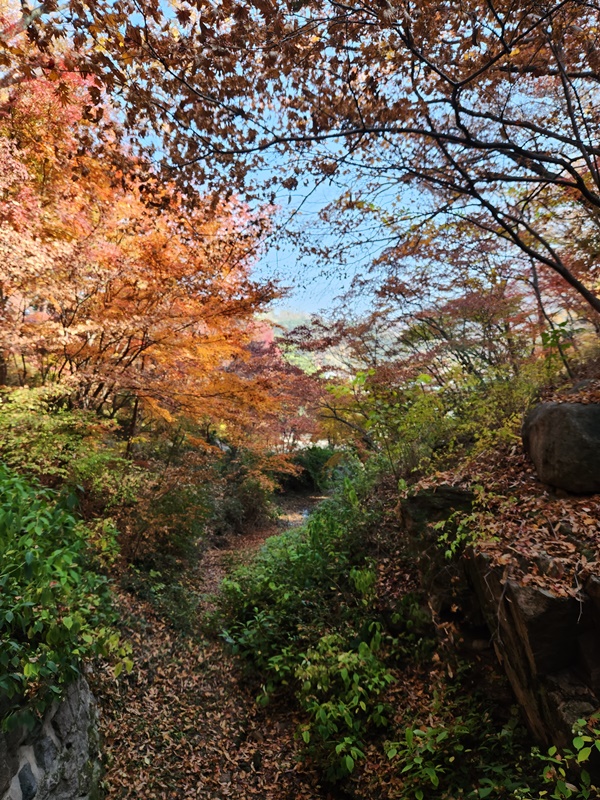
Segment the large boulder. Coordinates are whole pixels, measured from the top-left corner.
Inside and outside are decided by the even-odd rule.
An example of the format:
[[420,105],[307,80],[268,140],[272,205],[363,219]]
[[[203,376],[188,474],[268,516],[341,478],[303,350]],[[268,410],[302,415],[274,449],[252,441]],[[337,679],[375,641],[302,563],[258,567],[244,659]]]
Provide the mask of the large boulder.
[[591,493],[600,492],[600,404],[564,403],[542,403],[529,412],[525,419],[522,431],[524,447],[534,464],[539,478],[543,483],[574,493]]

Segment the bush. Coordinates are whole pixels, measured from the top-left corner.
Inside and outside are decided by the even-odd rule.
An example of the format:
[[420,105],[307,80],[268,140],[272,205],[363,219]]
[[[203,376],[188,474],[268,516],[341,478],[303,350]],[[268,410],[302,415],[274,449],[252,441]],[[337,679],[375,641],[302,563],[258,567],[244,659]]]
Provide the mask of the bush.
[[316,644],[326,630],[342,622],[360,624],[361,596],[350,577],[351,567],[364,565],[367,556],[362,535],[365,526],[372,522],[372,512],[360,500],[353,482],[347,477],[336,495],[323,503],[311,517],[304,529],[295,529],[269,539],[252,564],[239,568],[223,582],[220,603],[227,630],[226,636],[237,652],[243,656],[259,671],[266,671],[277,683],[280,667],[274,670],[269,661],[291,647],[296,660],[305,649]]
[[364,756],[363,741],[369,729],[385,727],[388,723],[385,706],[377,700],[383,691],[394,679],[377,655],[381,647],[381,629],[376,622],[370,626],[372,635],[369,643],[361,641],[355,649],[348,649],[348,643],[338,634],[323,636],[315,648],[310,648],[294,672],[300,685],[296,695],[302,708],[310,715],[310,722],[303,727],[301,734],[310,754],[325,768],[326,779],[333,780],[345,777],[353,771],[356,761]]
[[[560,752],[553,746],[543,755],[536,747],[528,752],[519,736],[515,718],[500,730],[495,729],[486,713],[477,710],[474,703],[470,714],[464,718],[459,716],[441,725],[407,729],[401,742],[385,743],[388,758],[397,760],[406,796],[418,800],[445,800],[451,797],[462,797],[466,800],[540,800],[547,797],[556,800],[591,800],[598,797],[598,787],[593,784],[589,773],[583,767],[594,750],[600,750],[600,731],[584,720],[579,720],[574,727],[573,749],[568,748]],[[539,762],[544,765],[540,773]]]
[[53,698],[60,695],[62,687],[78,675],[83,660],[119,651],[119,636],[111,627],[113,617],[107,580],[88,567],[91,558],[86,528],[77,522],[71,510],[74,498],[66,494],[62,496],[27,481],[0,465],[0,610],[0,706],[5,718],[20,707],[25,700],[33,710],[42,711]]
[[323,502],[302,529],[293,530],[269,539],[252,564],[238,568],[223,582],[220,603],[221,623],[226,626],[223,636],[263,684],[260,700],[266,703],[277,690],[291,692],[309,719],[300,731],[308,754],[324,768],[327,778],[334,781],[347,776],[363,753],[363,739],[371,731],[388,723],[380,696],[392,679],[385,661],[408,657],[412,650],[420,656],[423,625],[414,612],[414,602],[399,608],[398,614],[406,613],[405,633],[397,640],[385,634],[377,611],[373,610],[376,591],[376,577],[368,548],[369,532],[381,525],[381,510],[370,497],[375,475],[354,461],[352,478],[346,476],[329,499]]
[[91,412],[70,408],[65,405],[64,391],[53,387],[15,389],[3,395],[0,405],[0,458],[10,468],[53,488],[68,486],[77,489],[83,499],[88,515],[118,506],[134,503],[139,489],[139,473],[128,460],[120,456],[120,447],[116,440],[117,425],[115,421],[101,418]]
[[336,452],[332,447],[325,447],[317,445],[311,445],[310,447],[300,450],[294,455],[293,464],[299,468],[299,474],[285,476],[283,481],[286,488],[293,491],[317,491],[324,492],[329,490],[332,484],[336,458],[341,454]]

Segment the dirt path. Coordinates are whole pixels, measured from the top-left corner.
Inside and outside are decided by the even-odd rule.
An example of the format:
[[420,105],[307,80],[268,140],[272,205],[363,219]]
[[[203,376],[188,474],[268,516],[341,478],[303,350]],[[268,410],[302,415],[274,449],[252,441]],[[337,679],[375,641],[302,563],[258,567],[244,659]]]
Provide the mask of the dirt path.
[[202,593],[209,596],[217,593],[221,582],[233,564],[247,563],[269,537],[280,533],[284,530],[302,525],[310,513],[324,497],[316,495],[302,494],[283,495],[278,501],[280,512],[278,519],[269,525],[263,526],[240,536],[231,536],[224,547],[209,547],[204,554],[198,568],[198,587]]
[[[298,761],[299,746],[294,734],[298,723],[295,712],[283,708],[263,709],[254,702],[257,688],[248,686],[238,668],[218,642],[202,640],[173,632],[156,614],[150,605],[131,595],[122,593],[119,598],[123,632],[133,646],[135,666],[132,672],[115,680],[106,675],[99,676],[95,687],[102,709],[102,731],[106,756],[105,797],[111,800],[126,798],[200,798],[208,800],[260,798],[264,800],[312,800],[323,796],[315,776]],[[294,497],[284,500],[284,513],[276,524],[229,542],[225,549],[208,549],[198,574],[203,576],[199,589],[204,594],[214,593],[232,561],[247,560],[269,536],[302,522],[307,511],[318,502],[318,498]]]

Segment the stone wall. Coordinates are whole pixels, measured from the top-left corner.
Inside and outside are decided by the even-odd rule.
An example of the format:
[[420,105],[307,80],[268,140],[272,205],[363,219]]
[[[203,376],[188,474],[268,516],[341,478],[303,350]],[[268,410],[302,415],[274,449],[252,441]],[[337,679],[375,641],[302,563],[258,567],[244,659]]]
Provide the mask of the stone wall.
[[101,771],[96,703],[84,678],[80,678],[68,687],[61,702],[56,704],[48,711],[43,720],[33,731],[18,729],[0,735],[0,800],[96,800],[99,796],[99,782]]

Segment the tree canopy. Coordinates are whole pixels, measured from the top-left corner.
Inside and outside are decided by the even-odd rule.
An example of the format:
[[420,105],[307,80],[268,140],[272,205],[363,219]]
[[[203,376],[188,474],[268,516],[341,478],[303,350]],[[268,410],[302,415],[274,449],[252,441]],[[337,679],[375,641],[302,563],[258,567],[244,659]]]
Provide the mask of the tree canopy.
[[[585,268],[575,255],[562,221],[578,214],[595,230],[600,199],[597,105],[599,8],[596,3],[577,0],[544,3],[522,0],[450,3],[416,3],[405,0],[348,3],[299,1],[275,3],[264,0],[161,4],[121,0],[109,3],[46,4],[7,20],[3,38],[6,86],[40,71],[61,86],[61,70],[54,55],[66,36],[73,44],[66,61],[90,76],[88,116],[93,117],[106,89],[121,112],[123,128],[160,161],[173,180],[186,187],[210,185],[225,177],[229,188],[264,176],[267,163],[272,167],[265,181],[270,189],[278,182],[291,190],[307,181],[307,174],[323,180],[350,173],[361,178],[363,192],[391,185],[397,193],[410,184],[421,192],[418,214],[466,219],[482,231],[491,232],[565,281],[598,313],[595,267]],[[22,31],[27,30],[27,47],[20,44]],[[548,207],[557,211],[548,219]]]

